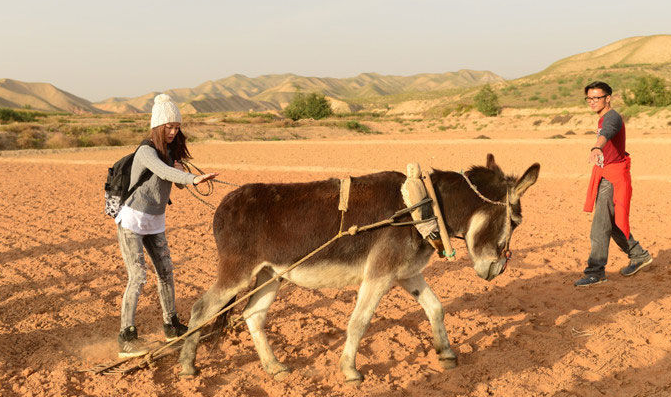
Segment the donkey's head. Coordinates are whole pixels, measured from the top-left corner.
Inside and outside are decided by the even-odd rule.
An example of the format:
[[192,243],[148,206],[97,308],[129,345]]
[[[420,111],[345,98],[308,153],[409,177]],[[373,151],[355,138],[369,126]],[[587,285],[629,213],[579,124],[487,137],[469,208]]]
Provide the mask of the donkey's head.
[[[536,163],[529,167],[520,178],[505,175],[496,163],[492,154],[488,154],[486,167],[476,166],[465,172],[466,182],[471,182],[465,194],[472,206],[473,210],[463,226],[464,235],[469,254],[474,264],[474,269],[479,276],[487,280],[491,280],[505,270],[508,260],[512,254],[509,246],[512,233],[522,221],[520,198],[530,186],[536,182],[539,174],[540,164]],[[478,192],[486,198],[479,197]]]

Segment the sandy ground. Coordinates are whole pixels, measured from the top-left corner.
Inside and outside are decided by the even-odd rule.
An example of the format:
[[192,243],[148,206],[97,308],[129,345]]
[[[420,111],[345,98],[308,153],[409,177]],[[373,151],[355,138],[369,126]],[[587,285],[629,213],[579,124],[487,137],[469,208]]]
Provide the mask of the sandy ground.
[[[461,241],[455,242],[460,258],[450,264],[435,257],[423,273],[445,307],[447,329],[460,364],[455,370],[442,371],[431,348],[430,328],[422,309],[397,286],[384,297],[361,344],[357,363],[366,380],[357,388],[344,386],[336,365],[344,343],[346,325],[357,295],[354,287],[343,290],[309,290],[290,285],[282,288],[269,313],[267,331],[278,358],[293,368],[292,374],[278,382],[262,371],[248,331],[243,327],[213,346],[201,345],[197,363],[203,372],[195,379],[179,379],[175,356],[164,359],[155,368],[124,377],[77,372],[115,359],[120,302],[126,279],[112,221],[103,215],[102,188],[107,166],[130,149],[0,155],[0,390],[2,395],[269,396],[666,396],[671,395],[671,315],[667,309],[671,304],[671,228],[668,217],[671,210],[671,166],[668,160],[671,142],[667,135],[631,135],[628,147],[633,159],[634,197],[631,218],[633,235],[657,258],[651,267],[629,279],[616,273],[628,260],[613,243],[607,283],[585,289],[573,288],[588,255],[590,215],[581,211],[589,172],[585,157],[594,138],[577,135],[568,139],[519,138],[519,134],[496,133],[490,140],[457,139],[447,134],[359,137],[345,136],[336,141],[320,140],[273,142],[202,143],[191,146],[195,164],[221,172],[220,178],[234,183],[305,181],[388,169],[403,170],[409,160],[442,169],[460,170],[484,162],[487,152],[494,153],[505,172],[520,174],[536,160],[542,164],[540,180],[522,198],[524,222],[514,234],[512,244],[514,255],[507,272],[489,283],[476,276]],[[173,255],[179,316],[188,320],[191,305],[214,281],[216,254],[210,226],[213,212],[183,191],[174,191],[167,217],[168,237]],[[154,278],[152,274],[139,303],[137,322],[141,335],[159,340],[161,322]],[[216,204],[230,189],[219,184],[209,202]]]

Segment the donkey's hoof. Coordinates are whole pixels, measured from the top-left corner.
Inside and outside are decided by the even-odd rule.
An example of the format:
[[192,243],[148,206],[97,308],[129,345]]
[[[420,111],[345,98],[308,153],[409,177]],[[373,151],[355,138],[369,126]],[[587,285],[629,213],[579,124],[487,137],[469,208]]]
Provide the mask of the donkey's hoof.
[[363,376],[359,375],[359,377],[358,378],[346,379],[345,381],[345,385],[351,387],[356,387],[360,386],[363,381]]
[[193,377],[196,375],[197,371],[193,365],[182,365],[182,369],[179,373],[179,376],[183,378]]
[[439,361],[443,369],[451,369],[457,367],[457,359],[456,357],[454,358],[443,358],[439,359]]
[[288,368],[287,370],[281,371],[274,374],[273,375],[273,379],[277,381],[281,381],[285,379],[290,375],[291,372]]
[[268,374],[272,376],[276,379],[279,380],[284,377],[291,372],[291,368],[283,364],[277,361],[264,367],[264,369]]
[[356,386],[360,385],[363,381],[364,377],[361,374],[361,373],[356,370],[350,370],[345,372],[345,380],[346,384],[352,386]]

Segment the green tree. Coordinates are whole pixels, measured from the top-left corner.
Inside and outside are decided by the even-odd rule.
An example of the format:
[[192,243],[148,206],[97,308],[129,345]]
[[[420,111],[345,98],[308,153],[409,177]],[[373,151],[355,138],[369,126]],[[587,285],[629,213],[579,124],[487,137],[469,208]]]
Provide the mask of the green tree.
[[501,107],[499,104],[497,95],[489,85],[490,84],[486,84],[476,95],[474,98],[475,105],[478,111],[480,111],[483,115],[488,116],[495,116],[501,113]]
[[323,94],[313,93],[305,94],[301,92],[297,92],[283,112],[285,116],[290,118],[295,121],[304,118],[321,119],[329,116],[333,114],[330,103]]
[[643,76],[636,79],[635,83],[630,87],[629,92],[624,95],[623,97],[625,104],[629,106],[634,105],[638,105],[662,107],[671,105],[671,92],[667,89],[665,80],[654,76]]

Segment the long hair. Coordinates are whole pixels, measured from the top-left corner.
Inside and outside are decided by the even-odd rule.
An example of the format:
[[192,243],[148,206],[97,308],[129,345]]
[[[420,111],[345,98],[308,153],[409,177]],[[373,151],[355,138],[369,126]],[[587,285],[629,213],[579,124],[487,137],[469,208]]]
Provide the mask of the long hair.
[[173,165],[168,163],[171,156],[173,161],[179,161],[192,158],[186,144],[186,137],[182,132],[180,127],[172,142],[168,144],[165,139],[165,124],[158,126],[151,129],[151,139],[162,160],[171,167]]

